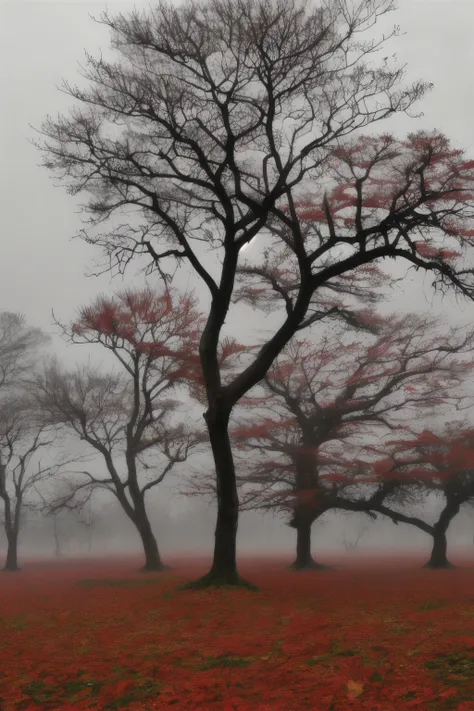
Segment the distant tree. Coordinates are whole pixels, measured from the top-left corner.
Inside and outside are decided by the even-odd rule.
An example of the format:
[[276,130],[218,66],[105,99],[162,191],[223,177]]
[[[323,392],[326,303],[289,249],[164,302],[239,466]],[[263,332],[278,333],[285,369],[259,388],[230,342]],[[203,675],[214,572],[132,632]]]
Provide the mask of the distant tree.
[[[182,264],[207,286],[209,303],[199,349],[206,394],[206,421],[214,459],[218,508],[213,565],[199,585],[240,584],[235,556],[239,503],[229,428],[230,417],[239,400],[264,377],[274,360],[300,329],[324,317],[348,315],[344,298],[369,293],[363,274],[377,261],[393,257],[433,274],[439,286],[452,286],[470,299],[474,294],[473,268],[461,256],[474,242],[473,215],[474,166],[439,133],[418,132],[401,141],[388,135],[362,136],[360,131],[411,107],[429,88],[424,82],[401,88],[404,70],[389,58],[374,63],[375,55],[397,31],[376,40],[363,37],[394,5],[392,0],[323,0],[316,6],[297,0],[193,0],[176,6],[163,1],[150,11],[101,16],[101,23],[110,28],[117,60],[87,57],[86,87],[64,85],[64,90],[78,102],[67,117],[47,118],[41,129],[44,166],[55,174],[72,195],[85,194],[86,240],[105,249],[109,269],[123,271],[132,260],[145,256],[163,279],[169,280]],[[231,306],[238,299],[282,316],[276,331],[262,337],[260,349],[232,379],[223,379],[217,354],[225,325],[233,330]]]
[[355,532],[355,535],[350,538],[344,532],[342,542],[346,551],[347,552],[351,552],[357,549],[360,541],[363,536],[368,529],[368,526],[360,523],[359,524]]
[[81,504],[76,501],[74,506],[57,507],[58,502],[70,501],[71,491],[71,483],[68,476],[50,480],[37,492],[41,501],[35,508],[41,516],[42,522],[46,521],[53,538],[55,558],[63,558],[65,546],[70,540],[78,537],[84,530],[89,532],[89,519],[91,528],[95,522],[88,510],[92,501],[92,496],[88,497],[88,501]]
[[51,517],[53,525],[53,529],[54,547],[55,557],[59,558],[63,556],[63,551],[61,537],[61,533],[59,527],[59,516],[58,512],[54,512]]
[[88,367],[66,372],[55,362],[36,381],[36,397],[41,408],[68,433],[74,435],[102,457],[107,473],[105,477],[88,471],[77,472],[74,480],[70,479],[68,492],[48,504],[52,512],[65,508],[84,508],[94,490],[105,489],[114,495],[140,535],[145,557],[144,570],[162,571],[164,567],[146,508],[146,493],[161,483],[177,463],[183,462],[203,441],[203,434],[194,427],[188,416],[182,424],[184,403],[175,397],[177,388],[189,379],[195,383],[196,357],[196,338],[201,318],[195,307],[191,296],[172,296],[170,292],[156,293],[148,289],[134,291],[128,290],[110,298],[101,297],[91,306],[81,310],[77,321],[62,330],[73,343],[99,344],[113,355],[120,368],[119,372],[104,372]]
[[49,342],[49,338],[41,329],[29,326],[23,315],[9,312],[0,312],[0,496],[3,506],[2,524],[7,540],[7,556],[4,570],[13,571],[18,570],[18,538],[25,511],[24,507],[30,491],[36,482],[55,471],[55,466],[44,466],[38,462],[39,452],[56,438],[34,405],[34,401],[27,395],[27,382],[36,365],[41,348]]
[[47,344],[50,339],[41,329],[29,326],[24,317],[20,314],[8,312],[0,312],[0,396],[9,395],[6,391],[14,388],[18,391],[24,384],[37,362],[39,349]]
[[[100,525],[104,521],[106,530],[109,530],[108,521],[113,514],[116,503],[116,499],[108,502],[95,503],[93,507],[94,499],[92,495],[87,499],[87,504],[77,511],[79,515],[77,519],[83,531],[85,531],[87,539],[87,550],[90,555],[93,552],[95,536]],[[119,514],[125,514],[119,504],[118,510]]]
[[[375,470],[379,481],[392,481],[399,487],[412,490],[415,498],[420,498],[430,492],[435,492],[444,499],[444,505],[437,519],[433,524],[429,524],[418,516],[408,515],[384,502],[379,504],[374,510],[388,517],[395,523],[408,523],[431,535],[433,542],[431,556],[425,567],[432,568],[453,568],[447,557],[447,531],[452,521],[458,514],[462,505],[474,502],[474,430],[459,423],[447,423],[439,433],[426,430],[419,432],[414,436],[388,442],[384,458],[377,463]],[[373,447],[374,452],[381,453],[380,449]]]
[[18,546],[22,517],[25,507],[35,505],[33,494],[40,483],[58,474],[75,459],[62,454],[60,450],[54,451],[58,446],[58,436],[55,430],[37,407],[34,399],[25,395],[16,395],[2,401],[0,411],[0,497],[3,501],[4,517],[4,527],[7,540],[7,553],[4,570],[11,572],[18,571]]
[[99,515],[93,510],[92,503],[92,498],[89,498],[88,505],[84,516],[81,521],[87,529],[88,551],[89,555],[92,551],[93,537],[94,528],[96,524],[99,519]]
[[[404,428],[408,421],[430,415],[437,406],[459,407],[466,398],[460,384],[465,384],[473,369],[474,331],[456,327],[444,329],[438,318],[428,318],[416,315],[388,316],[366,313],[365,321],[377,325],[377,336],[334,329],[319,329],[313,340],[293,340],[275,361],[262,382],[260,393],[241,401],[248,409],[244,422],[232,431],[237,448],[242,454],[239,482],[243,508],[282,511],[291,515],[290,525],[297,530],[296,558],[293,565],[296,569],[323,568],[311,556],[311,529],[315,520],[334,507],[334,494],[339,504],[343,496],[338,482],[346,483],[347,457],[340,456],[341,449],[369,442],[389,432]],[[215,491],[208,476],[190,478],[187,491],[197,494]]]

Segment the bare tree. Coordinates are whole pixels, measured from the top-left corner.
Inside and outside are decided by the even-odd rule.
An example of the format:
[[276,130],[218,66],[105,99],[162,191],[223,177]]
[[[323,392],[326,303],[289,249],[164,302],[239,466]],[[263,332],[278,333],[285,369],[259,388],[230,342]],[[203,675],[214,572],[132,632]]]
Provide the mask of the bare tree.
[[[228,428],[234,406],[263,377],[277,356],[298,330],[326,316],[349,316],[342,297],[366,294],[364,275],[374,261],[393,256],[434,274],[441,284],[453,285],[469,298],[473,295],[472,270],[459,261],[457,251],[445,246],[447,236],[456,244],[471,246],[473,166],[439,134],[416,134],[401,142],[387,135],[350,141],[351,134],[399,112],[407,112],[429,87],[421,82],[401,88],[405,70],[387,57],[377,66],[374,56],[398,30],[377,40],[366,37],[380,18],[394,8],[393,0],[322,0],[318,7],[298,0],[192,0],[178,6],[162,1],[151,11],[112,16],[105,12],[99,20],[112,31],[112,46],[120,56],[116,62],[87,56],[86,89],[65,83],[64,90],[78,102],[69,115],[47,119],[42,127],[44,163],[73,194],[86,193],[87,224],[82,236],[105,249],[109,268],[123,271],[133,258],[143,254],[166,281],[183,264],[207,287],[210,303],[199,346],[207,403],[205,416],[215,464],[218,509],[212,570],[199,584],[240,584],[235,555],[239,505],[234,464]],[[233,379],[223,379],[217,355],[232,303],[239,299],[255,305],[268,304],[283,317],[278,328],[262,342],[257,354]],[[441,237],[441,249],[432,243],[432,233]]]
[[90,554],[92,551],[93,537],[93,533],[95,525],[98,519],[98,517],[92,506],[92,497],[90,497],[85,515],[81,520],[87,531],[88,547],[88,553]]
[[64,331],[76,343],[95,343],[111,351],[121,371],[102,372],[91,367],[78,368],[73,371],[65,371],[56,363],[50,364],[35,383],[37,401],[42,409],[57,423],[101,456],[106,472],[105,476],[88,471],[78,471],[69,482],[69,490],[47,505],[52,512],[65,508],[84,508],[94,490],[105,489],[114,495],[139,533],[145,556],[144,570],[160,571],[165,570],[146,509],[146,493],[161,483],[177,463],[185,462],[190,453],[202,444],[204,437],[189,421],[185,424],[176,421],[182,415],[183,402],[170,395],[188,375],[187,356],[199,316],[195,311],[189,298],[172,299],[170,294],[156,295],[148,289],[138,292],[125,292],[109,300],[101,299],[91,306],[82,310],[78,321]]
[[351,552],[357,549],[360,541],[363,536],[368,529],[369,528],[365,525],[360,522],[353,537],[349,538],[345,532],[343,535],[342,542],[346,551],[347,552]]
[[48,343],[49,337],[40,329],[28,326],[24,317],[20,314],[8,312],[1,312],[0,317],[0,388],[17,386],[24,380],[25,376],[30,373],[36,357],[38,348]]
[[42,465],[38,454],[48,448],[55,439],[55,435],[47,425],[35,406],[34,402],[27,394],[27,381],[36,363],[39,349],[48,343],[49,339],[40,329],[29,326],[21,314],[2,312],[0,316],[0,497],[3,503],[3,525],[7,540],[7,556],[4,570],[18,571],[18,539],[24,513],[25,501],[35,484],[53,473],[58,467],[54,464]]
[[38,485],[46,479],[57,475],[62,469],[74,460],[65,456],[58,450],[52,453],[59,443],[57,433],[38,410],[33,399],[24,395],[3,399],[0,411],[0,496],[3,501],[4,515],[4,526],[8,545],[4,571],[18,571],[18,543],[24,506],[35,506],[32,496]]
[[62,557],[63,553],[61,538],[61,536],[59,528],[58,513],[54,512],[51,517],[53,524],[53,534],[55,550],[55,557],[59,558]]
[[[64,553],[64,547],[74,534],[73,526],[77,530],[86,529],[89,544],[92,536],[92,527],[96,521],[91,512],[92,496],[84,496],[82,500],[76,499],[72,505],[71,495],[75,488],[71,486],[70,473],[68,477],[56,478],[49,482],[49,487],[44,487],[38,492],[41,504],[36,507],[41,513],[42,517],[50,522],[54,545],[54,554],[56,558],[61,558]],[[68,502],[63,506],[58,506],[59,502]]]

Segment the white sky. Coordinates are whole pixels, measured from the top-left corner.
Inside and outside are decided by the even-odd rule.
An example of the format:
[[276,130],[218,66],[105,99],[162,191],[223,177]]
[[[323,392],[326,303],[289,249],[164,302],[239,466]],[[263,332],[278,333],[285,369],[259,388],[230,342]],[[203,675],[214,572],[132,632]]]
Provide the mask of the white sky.
[[[84,49],[96,54],[99,48],[107,49],[109,39],[108,31],[90,19],[88,14],[99,15],[106,4],[66,0],[58,2],[0,0],[1,144],[0,198],[1,232],[0,275],[0,310],[22,311],[32,323],[50,328],[52,307],[63,320],[73,315],[75,309],[98,292],[120,286],[117,280],[111,286],[109,277],[89,278],[84,276],[87,262],[97,256],[97,251],[78,240],[70,241],[80,224],[74,201],[61,187],[55,188],[47,172],[37,166],[40,158],[35,148],[27,142],[35,136],[28,123],[38,127],[47,113],[54,115],[68,107],[70,100],[56,89],[63,77],[74,81],[77,76],[77,62],[84,58]],[[425,115],[415,121],[401,116],[379,126],[401,134],[419,127],[440,128],[458,145],[474,153],[473,115],[474,103],[474,45],[471,38],[474,25],[474,4],[468,0],[400,0],[399,9],[390,15],[390,24],[398,23],[406,34],[392,41],[390,52],[397,51],[399,61],[408,63],[409,78],[421,78],[435,82],[434,90],[418,105]],[[427,281],[427,301],[413,285],[421,280],[419,274],[406,281],[392,308],[426,308],[432,300]],[[461,313],[452,298],[436,304],[451,318],[470,318],[472,306],[464,305]],[[127,3],[109,0],[107,8],[128,12],[134,5],[146,7],[148,3]]]
[[[93,54],[109,45],[108,29],[93,23],[88,14],[98,16],[107,4],[73,0],[45,1],[0,0],[0,79],[1,83],[0,140],[1,149],[0,190],[1,247],[0,252],[0,309],[24,313],[30,322],[53,333],[51,309],[63,320],[71,318],[77,308],[99,292],[119,288],[120,280],[110,283],[110,277],[88,278],[84,275],[88,261],[99,256],[95,249],[78,240],[70,241],[80,225],[74,202],[61,187],[55,188],[46,170],[37,167],[41,157],[28,140],[36,136],[28,124],[39,127],[46,114],[64,111],[71,101],[56,89],[63,79],[78,80],[77,62],[83,60],[85,48]],[[392,41],[387,53],[397,52],[399,61],[408,64],[408,79],[420,78],[434,82],[434,88],[417,107],[425,116],[416,120],[398,116],[388,124],[379,124],[380,130],[401,134],[420,128],[439,128],[474,158],[474,44],[472,40],[474,25],[474,2],[470,0],[400,0],[399,9],[390,16],[390,24],[399,24],[406,34]],[[406,309],[426,310],[433,300],[427,279],[424,297],[421,277],[418,273],[406,280],[389,307],[396,312]],[[457,304],[452,297],[434,300],[434,305],[451,321],[473,321],[474,304]],[[107,9],[127,12],[135,6],[146,7],[150,3],[109,0]],[[76,360],[76,350],[66,352],[57,336],[53,346],[68,359]]]

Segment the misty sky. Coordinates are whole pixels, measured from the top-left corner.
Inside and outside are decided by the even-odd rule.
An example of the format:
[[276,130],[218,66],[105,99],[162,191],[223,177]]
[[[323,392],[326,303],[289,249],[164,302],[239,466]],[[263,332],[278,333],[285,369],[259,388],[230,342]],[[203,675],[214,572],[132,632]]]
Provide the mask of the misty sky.
[[[2,98],[1,125],[1,185],[2,247],[0,265],[0,309],[24,312],[31,322],[52,331],[51,308],[63,319],[71,318],[75,309],[96,293],[119,286],[119,279],[111,285],[109,277],[87,278],[84,274],[88,262],[99,256],[94,248],[72,238],[80,225],[75,202],[61,187],[55,188],[47,172],[37,166],[41,157],[28,140],[35,136],[28,123],[38,127],[46,114],[65,110],[72,101],[56,89],[63,78],[78,79],[77,63],[84,59],[84,49],[94,54],[100,49],[107,50],[109,39],[108,29],[93,22],[88,15],[98,16],[106,4],[67,0],[57,2],[0,0],[0,38]],[[377,126],[399,134],[418,128],[437,128],[449,135],[456,145],[474,153],[473,111],[474,107],[474,47],[472,40],[474,4],[468,0],[400,0],[399,9],[389,16],[390,25],[399,24],[406,34],[393,40],[387,51],[396,51],[399,61],[408,64],[408,79],[422,78],[434,82],[434,88],[419,105],[425,116],[412,120],[401,116]],[[418,285],[422,280],[419,274],[411,276],[397,293],[397,307],[426,309],[433,299],[427,278],[425,299]],[[455,320],[469,318],[474,306],[464,304],[458,306],[452,298],[434,304]],[[106,7],[126,12],[135,6],[148,7],[148,2],[127,3],[109,0]],[[62,347],[57,338],[56,347]]]
[[[89,13],[98,17],[105,8],[126,12],[136,7],[147,7],[150,3],[109,0],[107,4],[74,0],[44,1],[0,0],[1,143],[0,206],[1,223],[0,284],[0,309],[24,313],[30,323],[42,327],[53,335],[57,332],[52,325],[51,309],[64,321],[73,317],[75,309],[98,293],[115,289],[120,286],[120,278],[111,282],[107,275],[97,278],[85,277],[87,266],[99,253],[79,240],[70,240],[80,226],[76,202],[60,187],[55,188],[47,171],[37,166],[41,159],[37,151],[28,141],[36,136],[29,124],[39,127],[45,116],[66,110],[72,100],[56,89],[62,79],[79,80],[77,63],[84,59],[84,49],[95,55],[99,49],[107,50],[109,42],[108,29],[90,20]],[[474,46],[472,39],[474,4],[471,0],[400,0],[398,10],[389,16],[389,25],[398,24],[406,34],[391,41],[386,53],[397,52],[398,60],[408,65],[407,80],[422,79],[434,82],[434,89],[416,106],[425,116],[412,120],[401,116],[379,125],[377,130],[401,135],[420,128],[440,129],[452,139],[456,147],[463,148],[474,158]],[[390,310],[427,310],[432,305],[452,322],[472,321],[474,305],[448,298],[433,298],[428,279],[413,273],[395,293],[396,300],[390,304]],[[52,346],[69,363],[76,361],[77,349],[68,349],[56,335]],[[402,264],[398,271],[403,275],[405,268]]]

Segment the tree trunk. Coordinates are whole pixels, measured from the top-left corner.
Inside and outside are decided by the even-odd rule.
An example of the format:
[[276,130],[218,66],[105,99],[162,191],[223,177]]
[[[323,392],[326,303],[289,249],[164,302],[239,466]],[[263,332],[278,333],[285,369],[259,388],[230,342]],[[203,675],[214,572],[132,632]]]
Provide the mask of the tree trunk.
[[227,418],[222,421],[217,421],[208,426],[209,433],[216,471],[217,495],[217,515],[213,562],[209,575],[228,584],[237,584],[239,579],[236,557],[236,542],[238,526],[239,503],[236,483],[235,470],[228,431]]
[[145,558],[145,564],[141,570],[144,572],[161,572],[171,569],[163,563],[160,555],[157,542],[143,504],[143,510],[139,511],[138,516],[135,522],[142,542]]
[[53,534],[55,546],[55,557],[58,558],[62,557],[61,543],[57,517],[53,515]]
[[435,530],[433,537],[433,544],[430,559],[423,567],[437,569],[435,568],[453,568],[454,566],[447,560],[447,538],[446,533],[442,530]]
[[18,572],[20,569],[18,565],[18,531],[12,530],[7,537],[7,553],[5,561],[5,565],[3,570],[6,572]]
[[313,521],[304,521],[298,523],[296,527],[297,534],[296,555],[296,560],[291,564],[292,569],[299,571],[304,570],[323,570],[328,569],[328,567],[315,561],[312,556],[311,551],[311,530]]
[[16,572],[20,570],[18,563],[18,554],[19,520],[19,516],[21,504],[21,499],[18,499],[13,512],[10,498],[5,487],[5,472],[4,467],[0,473],[0,494],[3,499],[4,505],[4,512],[5,522],[4,526],[7,539],[7,552],[4,569],[3,570],[7,572]]
[[433,527],[433,545],[431,555],[429,561],[425,564],[424,568],[441,569],[455,568],[447,559],[447,530],[452,520],[458,513],[463,502],[458,498],[450,496],[447,500],[446,505],[441,513],[437,523]]
[[214,460],[216,475],[217,501],[217,519],[215,531],[215,537],[213,561],[211,569],[205,576],[193,583],[189,587],[230,586],[255,587],[240,578],[237,567],[236,552],[239,506],[234,463],[228,429],[229,413],[211,415],[209,411],[205,415]]
[[128,433],[126,461],[127,461],[128,481],[129,491],[133,506],[130,503],[123,492],[118,498],[124,510],[136,527],[142,542],[145,559],[145,563],[141,570],[143,572],[162,572],[170,568],[164,565],[160,556],[157,542],[150,523],[147,512],[145,502],[144,493],[140,488],[138,484],[136,462],[136,454],[133,447],[133,437]]
[[312,431],[303,438],[301,449],[294,454],[293,461],[295,468],[295,480],[296,492],[313,492],[313,503],[308,502],[302,509],[301,506],[296,507],[293,519],[290,525],[297,530],[296,558],[291,567],[295,570],[322,570],[328,568],[313,559],[311,553],[311,531],[312,525],[324,512],[315,495],[318,482],[318,473],[317,448],[320,443],[314,441]]

